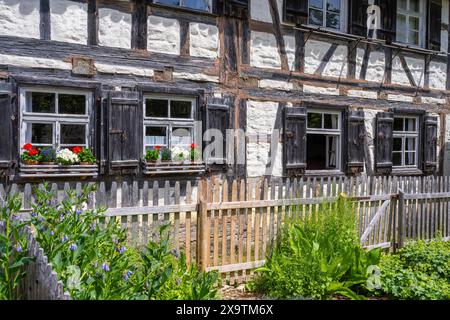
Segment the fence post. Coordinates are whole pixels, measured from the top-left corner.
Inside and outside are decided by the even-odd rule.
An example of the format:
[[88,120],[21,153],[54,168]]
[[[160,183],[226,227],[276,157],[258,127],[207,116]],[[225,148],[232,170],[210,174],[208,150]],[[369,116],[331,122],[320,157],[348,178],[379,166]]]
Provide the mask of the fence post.
[[207,258],[209,253],[208,242],[209,232],[208,232],[207,199],[207,179],[202,179],[199,184],[199,204],[197,216],[197,263],[201,271],[206,271]]
[[405,215],[404,198],[404,194],[403,190],[399,189],[398,194],[398,240],[397,247],[401,249],[404,245],[406,233]]

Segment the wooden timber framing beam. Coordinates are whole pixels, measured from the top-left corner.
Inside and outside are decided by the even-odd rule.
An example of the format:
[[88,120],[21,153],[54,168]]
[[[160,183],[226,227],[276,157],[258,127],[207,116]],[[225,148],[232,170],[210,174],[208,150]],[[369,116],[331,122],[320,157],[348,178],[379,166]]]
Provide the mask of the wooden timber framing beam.
[[419,86],[416,83],[414,78],[404,56],[400,53],[398,56],[399,59],[401,63],[403,69],[406,75],[411,86],[415,87]]
[[366,75],[369,62],[370,56],[372,49],[372,48],[371,44],[367,43],[366,43],[364,51],[364,54],[362,63],[360,71],[359,78],[360,80],[364,80],[366,79]]
[[180,55],[184,57],[188,57],[190,54],[190,32],[189,21],[183,20],[185,19],[181,19],[179,20],[180,26]]
[[92,46],[98,45],[98,30],[99,26],[98,15],[98,9],[97,0],[88,0],[88,45],[94,45]]
[[50,40],[51,38],[51,32],[50,11],[50,0],[40,0],[40,38],[43,40]]
[[281,26],[278,5],[276,0],[269,0],[269,5],[270,11],[272,18],[273,24],[273,28],[275,36],[277,43],[278,51],[280,56],[281,66],[282,70],[289,70],[288,58],[287,57],[285,43],[283,33]]
[[135,0],[135,5],[132,16],[132,26],[131,45],[133,49],[140,49],[147,50],[147,5],[145,0]]
[[327,65],[333,56],[336,51],[338,47],[338,44],[332,44],[325,54],[320,63],[314,74],[319,75],[321,75],[324,71]]

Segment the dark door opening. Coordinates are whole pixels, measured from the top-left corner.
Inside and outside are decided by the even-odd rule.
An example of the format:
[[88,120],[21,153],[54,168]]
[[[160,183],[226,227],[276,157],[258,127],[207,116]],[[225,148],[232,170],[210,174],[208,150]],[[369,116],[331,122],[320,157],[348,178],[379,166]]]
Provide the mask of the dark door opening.
[[311,134],[307,134],[307,170],[322,170],[326,169],[326,135]]

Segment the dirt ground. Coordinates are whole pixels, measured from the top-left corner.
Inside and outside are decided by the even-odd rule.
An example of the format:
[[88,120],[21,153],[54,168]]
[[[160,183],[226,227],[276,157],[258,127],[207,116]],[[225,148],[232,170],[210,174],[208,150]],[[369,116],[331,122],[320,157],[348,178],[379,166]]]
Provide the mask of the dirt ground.
[[261,300],[265,299],[265,297],[261,295],[256,294],[256,293],[245,290],[245,286],[244,284],[237,287],[231,286],[223,286],[221,290],[221,293],[222,299],[227,300]]

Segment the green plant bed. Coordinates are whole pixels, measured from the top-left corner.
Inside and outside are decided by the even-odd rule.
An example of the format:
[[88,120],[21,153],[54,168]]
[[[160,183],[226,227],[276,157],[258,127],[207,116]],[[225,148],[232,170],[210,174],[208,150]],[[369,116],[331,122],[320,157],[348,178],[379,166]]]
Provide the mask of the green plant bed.
[[73,299],[105,300],[110,299],[126,300],[135,299],[212,299],[217,298],[218,273],[201,273],[195,265],[187,265],[183,254],[171,249],[167,226],[161,227],[158,243],[151,241],[142,249],[127,246],[126,230],[122,230],[118,220],[110,219],[108,223],[104,224],[103,210],[85,210],[84,207],[92,188],[86,187],[80,196],[70,191],[67,198],[58,206],[52,205],[53,195],[45,185],[45,190],[36,190],[36,202],[33,206],[32,223],[37,231],[37,240],[43,249],[65,287]]

